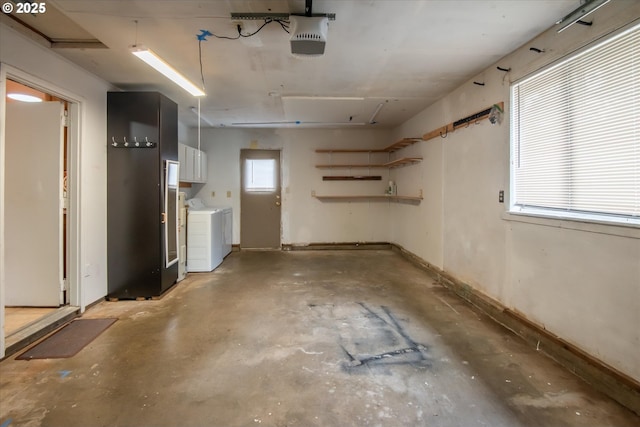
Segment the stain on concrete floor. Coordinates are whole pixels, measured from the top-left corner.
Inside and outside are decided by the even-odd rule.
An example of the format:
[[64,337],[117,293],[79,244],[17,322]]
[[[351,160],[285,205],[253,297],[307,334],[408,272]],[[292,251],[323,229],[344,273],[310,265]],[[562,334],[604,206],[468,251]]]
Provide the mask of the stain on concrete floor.
[[116,317],[120,320],[74,357],[69,359],[21,361],[10,358],[0,362],[0,426],[356,426],[640,426],[640,418],[599,393],[435,283],[422,271],[393,251],[306,251],[302,252],[233,252],[215,272],[191,274],[159,301],[102,302],[85,313],[85,317]]

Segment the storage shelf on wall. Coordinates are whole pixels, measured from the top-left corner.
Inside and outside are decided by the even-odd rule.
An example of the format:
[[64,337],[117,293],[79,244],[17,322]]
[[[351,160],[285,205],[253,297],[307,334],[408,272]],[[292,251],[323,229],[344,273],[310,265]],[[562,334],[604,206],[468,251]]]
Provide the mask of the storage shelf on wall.
[[410,196],[390,195],[386,195],[381,195],[314,195],[312,196],[320,200],[334,200],[338,201],[343,200],[377,200],[406,201],[410,201],[419,202],[423,200],[423,196]]
[[421,138],[404,138],[384,148],[380,149],[317,149],[315,153],[386,153],[390,153],[414,144],[422,140]]
[[[378,201],[390,201],[416,203],[422,202],[422,190],[420,190],[420,194],[416,196],[397,195],[391,194],[363,195],[316,195],[314,190],[311,195],[315,198],[322,201],[355,201],[359,200]],[[388,169],[420,163],[423,157],[401,157],[384,163],[330,163],[316,164],[315,167],[321,169],[365,169],[384,168]],[[414,144],[422,140],[421,138],[404,138],[382,149],[315,149],[316,153],[325,153],[330,154],[330,161],[332,161],[333,154],[364,153],[369,154],[369,162],[371,162],[371,153],[385,153],[389,154]],[[348,176],[342,175],[333,180],[361,180],[379,178],[378,176]],[[323,180],[327,181],[331,177],[323,176]]]
[[320,164],[316,165],[316,168],[326,169],[343,168],[391,168],[420,162],[423,159],[419,157],[411,157],[409,158],[400,158],[386,163],[376,164]]

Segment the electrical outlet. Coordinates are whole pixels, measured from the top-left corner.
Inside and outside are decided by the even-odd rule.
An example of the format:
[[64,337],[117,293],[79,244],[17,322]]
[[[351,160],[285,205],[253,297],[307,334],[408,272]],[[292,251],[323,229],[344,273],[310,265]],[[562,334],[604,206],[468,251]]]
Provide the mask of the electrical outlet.
[[499,203],[504,203],[504,192],[505,191],[501,190],[499,192],[499,198],[498,196]]
[[231,23],[234,29],[236,29],[236,31],[242,32],[244,29],[244,25],[243,21],[239,20],[232,20]]

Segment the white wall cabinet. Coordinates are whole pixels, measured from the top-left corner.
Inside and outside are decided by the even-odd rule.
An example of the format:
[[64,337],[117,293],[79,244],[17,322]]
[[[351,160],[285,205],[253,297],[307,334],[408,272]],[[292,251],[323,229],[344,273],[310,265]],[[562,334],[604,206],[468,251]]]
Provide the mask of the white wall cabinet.
[[194,182],[206,183],[207,179],[207,153],[200,150],[194,149],[194,175]]
[[207,157],[206,152],[197,149],[183,144],[179,144],[180,179],[181,182],[197,183],[205,183],[207,180]]
[[179,143],[178,146],[178,150],[180,167],[179,180],[182,182],[191,182],[193,179],[193,171],[192,167],[192,163],[187,161],[188,156],[187,152],[190,147]]

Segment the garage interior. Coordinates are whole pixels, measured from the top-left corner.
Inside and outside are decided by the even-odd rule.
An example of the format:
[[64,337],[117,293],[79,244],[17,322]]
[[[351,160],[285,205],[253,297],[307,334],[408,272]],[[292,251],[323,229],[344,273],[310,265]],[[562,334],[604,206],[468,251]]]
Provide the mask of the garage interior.
[[[610,188],[597,173],[592,182],[616,204],[623,191],[637,196],[627,212],[601,216],[560,209],[540,213],[519,202],[520,135],[525,83],[615,40],[629,38],[625,65],[638,62],[640,5],[633,0],[489,1],[99,1],[54,0],[46,2],[6,1],[0,21],[0,158],[1,162],[0,339],[0,426],[27,425],[589,425],[632,426],[640,422],[640,214],[637,200],[640,165],[638,104],[612,92],[602,116],[628,115],[630,126],[596,134],[610,141],[599,158],[612,158],[622,140],[629,141],[628,166]],[[167,208],[140,209],[139,198],[114,187],[117,178],[130,188],[137,157],[162,149],[158,196],[166,203],[169,161],[181,167],[172,192],[226,211],[232,225],[226,243],[234,248],[213,271],[190,270],[176,229],[172,250],[166,244],[170,221]],[[73,357],[19,360],[20,354],[75,320],[118,319]],[[8,97],[20,88],[60,111],[60,145],[53,151],[16,144],[17,129],[33,136],[46,128],[13,120],[22,103]],[[138,110],[166,125],[175,105],[175,123],[155,138],[144,119],[131,118],[113,133],[114,110],[107,100],[122,92],[158,94],[167,106],[156,115],[145,107]],[[157,245],[159,269],[166,263],[179,280],[162,274],[162,288],[154,294],[114,288],[114,272],[141,270],[144,257],[139,248]],[[131,54],[149,48],[185,76],[205,95],[193,96]],[[548,196],[556,189],[551,172],[531,180],[532,197]],[[157,222],[164,240],[153,243],[139,232],[145,214]],[[586,68],[595,100],[601,75]],[[42,220],[57,224],[51,238],[40,234]],[[116,233],[133,248],[127,253],[113,246]],[[114,172],[114,152],[129,158]],[[53,162],[53,181],[40,178]],[[634,77],[634,65],[614,70]],[[45,271],[52,271],[51,284],[39,281]],[[268,163],[276,168],[263,177],[261,167]]]

